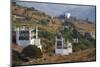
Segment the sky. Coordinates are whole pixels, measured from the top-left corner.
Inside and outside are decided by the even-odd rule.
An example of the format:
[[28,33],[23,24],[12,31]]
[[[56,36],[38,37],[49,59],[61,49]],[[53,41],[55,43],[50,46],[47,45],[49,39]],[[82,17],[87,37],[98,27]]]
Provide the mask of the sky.
[[83,7],[83,5],[79,5],[65,4],[59,4],[49,3],[45,3],[31,2],[17,2],[17,4],[18,4],[25,7],[34,7],[36,9],[46,13],[47,14],[53,16],[58,16],[65,13],[69,13],[72,15],[70,16],[75,16],[76,18],[85,20],[86,18],[90,19],[88,20],[91,21],[95,23],[95,18],[96,14],[95,11],[96,13],[95,6],[88,6],[84,5]]

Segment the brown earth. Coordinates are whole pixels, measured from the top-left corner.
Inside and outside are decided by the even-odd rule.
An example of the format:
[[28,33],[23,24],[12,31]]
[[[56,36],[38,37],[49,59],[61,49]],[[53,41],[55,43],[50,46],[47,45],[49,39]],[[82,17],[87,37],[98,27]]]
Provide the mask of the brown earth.
[[76,21],[78,22],[73,22],[73,23],[77,29],[77,30],[81,29],[85,31],[86,32],[94,32],[95,35],[95,24],[92,24],[85,21]]
[[23,49],[23,47],[19,46],[15,43],[12,43],[11,48],[19,52],[21,52]]
[[[77,52],[73,52],[72,54],[61,56],[63,55],[55,55],[54,53],[51,55],[47,53],[44,53],[42,58],[34,59],[30,59],[30,61],[28,62],[23,62],[22,65],[31,64],[42,64],[55,63],[60,63],[67,62],[65,63],[72,62],[81,62],[88,61],[86,62],[91,61],[96,61],[96,49],[94,48],[90,49],[88,49],[81,51]],[[11,47],[13,48],[11,49],[17,50],[15,51],[21,52],[23,48],[24,47],[21,47],[13,43]]]
[[32,59],[28,62],[27,63],[23,63],[24,65],[27,64],[44,64],[57,63],[62,63],[67,62],[65,63],[72,62],[85,62],[92,61],[96,61],[96,52],[95,48],[93,49],[88,49],[83,51],[77,52],[74,53],[74,51],[72,54],[68,55],[60,56],[62,55],[55,55],[55,54],[51,56],[47,54],[43,54],[43,57],[41,58],[36,59]]

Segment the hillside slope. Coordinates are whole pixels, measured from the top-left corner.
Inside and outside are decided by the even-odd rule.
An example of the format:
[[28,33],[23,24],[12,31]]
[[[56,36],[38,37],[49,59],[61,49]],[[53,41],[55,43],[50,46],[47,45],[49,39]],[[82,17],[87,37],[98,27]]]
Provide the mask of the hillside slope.
[[96,55],[95,50],[96,49],[89,49],[82,51],[78,52],[68,55],[63,56],[59,55],[51,55],[53,56],[44,55],[43,58],[37,59],[32,59],[28,62],[24,63],[22,63],[22,65],[31,64],[43,64],[56,63],[63,63],[68,62],[66,63],[73,62],[84,62],[88,61],[86,62],[91,61],[95,61],[96,59],[95,53]]
[[[79,43],[75,45],[72,42],[73,48],[73,50],[75,49],[76,51],[72,51],[74,52],[72,54],[63,56],[59,55],[55,55],[54,51],[55,47],[55,38],[58,32],[61,31],[64,36],[63,37],[67,40],[71,40],[71,43],[73,38],[74,37],[72,37],[74,33],[68,29],[69,30],[64,29],[64,25],[62,21],[58,18],[55,18],[51,16],[47,15],[43,12],[41,12],[32,7],[29,8],[20,6],[16,4],[12,4],[12,27],[19,27],[23,26],[35,28],[37,25],[39,29],[39,37],[41,40],[41,44],[43,47],[43,57],[38,59],[28,59],[31,61],[24,63],[26,62],[22,62],[22,64],[36,64],[53,63],[70,62],[87,61],[95,61],[96,59],[96,55],[95,40],[90,40],[84,39],[86,38],[79,34],[78,32],[79,39]],[[84,22],[76,21],[78,22],[73,21],[72,23],[76,28],[77,30],[76,31],[77,33],[79,29],[81,29],[87,32],[94,32],[95,34],[95,26],[92,24],[86,23],[88,22]],[[16,44],[12,42],[12,46],[11,44],[12,49],[13,49],[21,53],[21,52],[23,49],[23,47],[21,47]]]

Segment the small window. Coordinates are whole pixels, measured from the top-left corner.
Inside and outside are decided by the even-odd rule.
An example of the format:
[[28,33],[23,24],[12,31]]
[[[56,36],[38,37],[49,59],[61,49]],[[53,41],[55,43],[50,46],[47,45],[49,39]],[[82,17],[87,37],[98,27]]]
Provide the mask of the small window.
[[57,41],[57,46],[61,46],[62,45],[62,41]]
[[29,40],[29,31],[20,31],[19,34],[19,40]]
[[57,41],[57,48],[60,49],[62,48],[62,41]]

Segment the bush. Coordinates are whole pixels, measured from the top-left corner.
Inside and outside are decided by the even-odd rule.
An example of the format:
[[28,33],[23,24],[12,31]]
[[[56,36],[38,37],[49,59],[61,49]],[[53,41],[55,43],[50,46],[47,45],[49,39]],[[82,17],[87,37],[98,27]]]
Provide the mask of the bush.
[[21,64],[22,61],[21,61],[19,57],[20,55],[20,53],[18,51],[12,50],[12,65],[17,65]]
[[42,32],[38,32],[40,33],[39,36],[40,37],[46,38],[47,39],[51,41],[52,40],[53,42],[55,38],[55,34],[52,33],[47,31],[40,31]]
[[47,19],[42,19],[41,22],[41,24],[46,25],[48,24],[49,20]]
[[30,45],[26,47],[25,47],[22,52],[22,54],[23,54],[28,57],[33,58],[38,58],[42,57],[42,53],[40,49],[38,48],[36,48],[38,47],[34,45]]
[[72,39],[72,34],[69,30],[68,32],[68,29],[65,28],[65,29],[61,31],[63,35],[64,38],[65,36],[65,41],[69,40],[71,43]]

